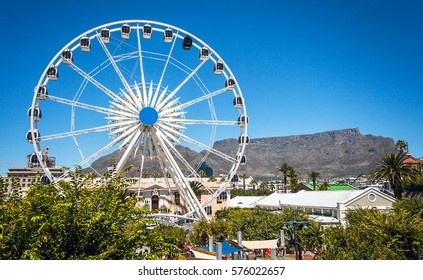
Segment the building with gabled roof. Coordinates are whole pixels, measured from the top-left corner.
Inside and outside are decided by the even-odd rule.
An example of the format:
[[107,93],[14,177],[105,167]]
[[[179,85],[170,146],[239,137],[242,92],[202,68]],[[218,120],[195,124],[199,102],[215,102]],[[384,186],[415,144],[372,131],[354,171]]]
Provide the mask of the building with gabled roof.
[[310,217],[319,222],[324,226],[331,225],[345,225],[345,216],[347,211],[358,207],[363,208],[368,208],[377,209],[383,211],[391,208],[395,199],[376,188],[368,188],[361,190],[325,191],[302,191],[295,193],[274,193],[255,202],[256,207],[272,210],[279,210],[286,207],[290,208],[294,208],[298,211],[305,212],[310,215]]

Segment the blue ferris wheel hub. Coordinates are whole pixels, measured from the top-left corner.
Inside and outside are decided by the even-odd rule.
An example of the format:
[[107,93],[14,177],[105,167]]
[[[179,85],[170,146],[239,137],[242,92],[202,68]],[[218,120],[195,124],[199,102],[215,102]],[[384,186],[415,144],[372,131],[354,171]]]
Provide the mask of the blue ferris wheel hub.
[[146,107],[142,108],[139,114],[139,118],[141,122],[145,125],[150,126],[155,124],[158,119],[158,113],[155,108],[149,107]]

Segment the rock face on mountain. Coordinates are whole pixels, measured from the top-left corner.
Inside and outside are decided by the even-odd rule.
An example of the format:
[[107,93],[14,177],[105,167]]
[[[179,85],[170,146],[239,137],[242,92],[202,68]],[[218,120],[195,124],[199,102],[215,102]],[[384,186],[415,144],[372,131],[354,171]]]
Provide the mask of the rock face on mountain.
[[[310,177],[307,175],[313,171],[319,172],[322,177],[329,177],[368,174],[371,170],[375,168],[382,154],[391,153],[395,151],[395,144],[393,139],[384,137],[369,135],[362,135],[358,129],[343,129],[312,134],[293,136],[260,138],[252,139],[246,149],[247,164],[241,167],[238,173],[244,173],[256,177],[266,177],[271,178],[280,177],[282,174],[276,171],[278,166],[285,161],[302,173],[302,177]],[[228,139],[214,143],[214,147],[219,150],[226,152],[235,149],[237,142],[235,139]],[[217,171],[220,171],[210,162],[209,164]]]
[[[344,129],[311,134],[294,136],[259,138],[251,139],[245,153],[248,162],[239,168],[238,174],[244,173],[254,177],[263,178],[274,178],[283,176],[277,169],[281,163],[286,162],[302,173],[302,177],[306,178],[313,171],[319,172],[322,177],[329,177],[368,174],[376,166],[382,154],[395,152],[395,144],[392,138],[369,135],[362,135],[358,129]],[[227,173],[230,167],[230,162],[210,154],[207,160],[207,165],[213,168],[215,175]],[[237,139],[226,139],[215,142],[213,148],[235,157],[238,145]],[[202,156],[201,154],[184,147],[177,147],[185,159],[193,165],[198,164]],[[93,167],[105,166],[104,171],[112,157],[118,159],[122,151],[117,151],[94,162]],[[144,170],[150,174],[161,171],[157,161],[146,161]],[[139,167],[139,163],[128,161],[128,163]],[[132,173],[136,174],[136,167]]]

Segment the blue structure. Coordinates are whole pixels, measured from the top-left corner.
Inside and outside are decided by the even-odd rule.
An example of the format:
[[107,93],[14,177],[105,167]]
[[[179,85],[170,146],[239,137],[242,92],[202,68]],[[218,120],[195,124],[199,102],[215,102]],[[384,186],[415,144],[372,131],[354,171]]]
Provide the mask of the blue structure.
[[[228,255],[242,251],[241,249],[235,247],[230,245],[227,241],[223,241],[225,242],[222,242],[222,255]],[[209,246],[198,246],[198,247],[208,251],[209,250]],[[216,252],[216,245],[214,245],[213,248],[213,252]]]

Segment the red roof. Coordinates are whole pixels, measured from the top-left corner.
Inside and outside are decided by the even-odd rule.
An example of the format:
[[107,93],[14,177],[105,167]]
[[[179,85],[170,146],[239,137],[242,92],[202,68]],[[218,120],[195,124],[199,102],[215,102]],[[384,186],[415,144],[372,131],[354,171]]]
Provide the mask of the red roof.
[[404,159],[403,163],[408,164],[418,164],[419,162],[415,159],[413,158],[409,152],[406,153],[407,157],[408,158]]

